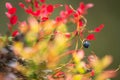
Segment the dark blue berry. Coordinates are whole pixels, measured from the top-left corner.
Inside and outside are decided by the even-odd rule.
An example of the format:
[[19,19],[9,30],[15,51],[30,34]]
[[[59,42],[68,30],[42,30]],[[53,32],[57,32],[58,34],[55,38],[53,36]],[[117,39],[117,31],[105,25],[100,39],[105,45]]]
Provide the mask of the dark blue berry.
[[83,47],[86,48],[88,48],[90,46],[90,42],[86,40],[83,42]]

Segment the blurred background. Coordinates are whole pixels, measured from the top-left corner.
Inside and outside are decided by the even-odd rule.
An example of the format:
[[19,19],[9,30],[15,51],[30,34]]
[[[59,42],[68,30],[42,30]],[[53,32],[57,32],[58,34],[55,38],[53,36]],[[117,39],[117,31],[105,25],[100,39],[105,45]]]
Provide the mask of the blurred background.
[[[119,38],[120,30],[120,0],[88,0],[47,0],[47,3],[53,4],[58,3],[66,4],[70,4],[75,8],[77,8],[79,6],[79,2],[84,1],[86,3],[93,3],[94,5],[94,7],[88,10],[88,15],[84,16],[86,17],[88,21],[87,28],[90,29],[94,29],[92,28],[99,26],[102,22],[105,26],[105,27],[101,32],[101,33],[96,34],[96,40],[91,42],[91,47],[89,49],[85,49],[86,53],[86,55],[90,55],[88,54],[92,51],[94,51],[98,56],[103,57],[105,55],[112,55],[113,57],[113,62],[111,66],[108,68],[117,68],[120,63],[120,36]],[[23,2],[25,0],[0,0],[0,33],[3,34],[7,32],[7,26],[8,20],[4,13],[5,13],[6,9],[5,6],[5,2],[9,1],[10,2],[14,5],[13,6],[17,7],[17,15],[19,16],[19,20],[24,21],[22,20],[26,20],[27,15],[24,13],[23,9],[22,9],[18,6],[18,2],[22,1]],[[120,72],[119,70],[118,76],[111,80],[120,80]],[[59,15],[59,11],[61,10],[55,10],[55,12],[53,16],[52,17]],[[61,7],[60,9],[62,9]],[[72,27],[74,27],[73,25]]]

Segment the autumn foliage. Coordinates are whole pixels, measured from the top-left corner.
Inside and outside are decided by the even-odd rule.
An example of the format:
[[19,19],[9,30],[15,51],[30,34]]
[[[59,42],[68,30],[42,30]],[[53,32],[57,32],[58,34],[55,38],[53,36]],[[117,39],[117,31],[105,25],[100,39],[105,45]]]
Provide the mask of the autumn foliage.
[[[88,30],[87,27],[87,19],[84,17],[87,13],[88,9],[93,7],[94,5],[91,3],[85,4],[84,2],[80,2],[80,4],[77,9],[73,9],[72,5],[54,4],[48,4],[43,0],[25,0],[26,4],[19,2],[19,6],[24,10],[27,15],[29,15],[27,21],[21,21],[19,20],[17,15],[16,14],[17,8],[13,7],[11,3],[7,2],[6,3],[5,5],[7,9],[6,13],[5,13],[9,20],[8,24],[9,34],[3,35],[0,36],[0,80],[106,80],[111,78],[115,76],[116,74],[116,70],[106,70],[106,68],[110,65],[112,61],[112,57],[109,55],[107,55],[102,58],[97,57],[95,53],[93,52],[90,53],[89,56],[86,56],[84,50],[85,49],[89,48],[91,46],[90,42],[96,39],[94,34],[98,33],[99,32],[104,28],[104,24],[101,24],[93,29],[94,30]],[[55,9],[59,9],[59,7],[64,7],[65,9],[61,11],[59,15],[52,19],[49,17],[54,14],[53,13]],[[68,29],[71,28],[66,24],[69,23],[74,24],[75,30],[74,30],[70,32]],[[15,26],[17,26],[17,29],[14,29]],[[75,47],[72,50],[71,47]]]

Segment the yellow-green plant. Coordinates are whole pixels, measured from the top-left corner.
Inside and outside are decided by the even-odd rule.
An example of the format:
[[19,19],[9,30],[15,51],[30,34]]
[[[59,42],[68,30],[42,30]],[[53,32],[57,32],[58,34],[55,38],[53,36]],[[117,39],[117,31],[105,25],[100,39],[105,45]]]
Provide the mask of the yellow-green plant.
[[[45,3],[45,0],[25,0],[26,4],[25,6],[21,1],[19,4],[20,7],[24,9],[24,10],[29,16],[27,21],[20,21],[17,16],[16,13],[16,8],[12,6],[9,2],[6,2],[6,7],[8,11],[5,13],[9,20],[8,26],[9,32],[9,34],[3,35],[0,36],[0,80],[107,80],[115,76],[117,70],[105,70],[106,67],[111,64],[112,60],[111,56],[107,55],[101,59],[94,54],[96,53],[92,52],[87,58],[85,55],[84,50],[85,48],[89,48],[90,44],[90,41],[95,40],[95,38],[94,34],[100,32],[104,26],[103,24],[92,30],[88,30],[86,26],[87,22],[86,18],[84,16],[89,8],[93,7],[93,4],[89,3],[90,4],[85,4],[81,1],[78,9],[74,9],[71,5],[53,4],[55,5]],[[66,7],[64,8],[66,9],[61,11],[59,17],[58,15],[55,19],[51,19],[50,17],[55,9],[59,8],[60,7]],[[68,29],[71,28],[66,24],[69,23],[74,24],[75,30],[74,30],[70,32]],[[16,24],[17,28],[15,31],[13,28]],[[70,49],[70,47],[75,47],[74,49]]]

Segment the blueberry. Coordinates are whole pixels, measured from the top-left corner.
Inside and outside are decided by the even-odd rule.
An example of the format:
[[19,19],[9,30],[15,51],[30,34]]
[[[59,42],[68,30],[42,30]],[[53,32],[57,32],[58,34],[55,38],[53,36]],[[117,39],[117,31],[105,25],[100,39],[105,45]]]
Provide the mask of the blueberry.
[[86,40],[83,42],[83,44],[84,48],[88,48],[90,46],[90,42]]

